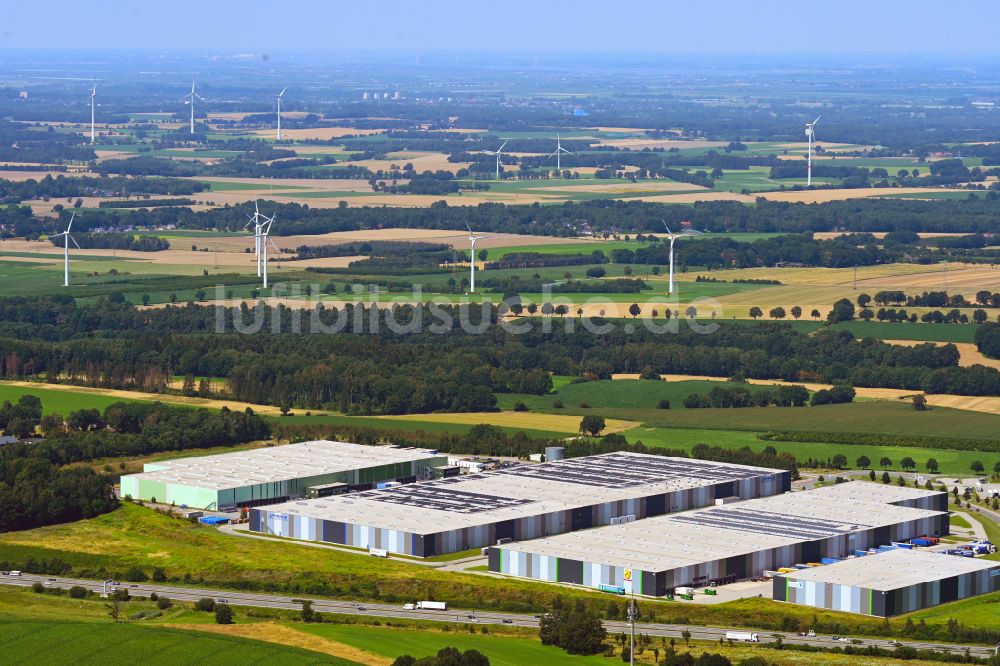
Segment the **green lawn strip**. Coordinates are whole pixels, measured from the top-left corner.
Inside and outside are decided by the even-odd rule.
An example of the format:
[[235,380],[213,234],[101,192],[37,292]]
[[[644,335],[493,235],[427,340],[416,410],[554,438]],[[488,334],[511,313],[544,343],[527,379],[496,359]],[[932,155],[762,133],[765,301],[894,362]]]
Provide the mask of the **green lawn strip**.
[[605,410],[602,416],[642,421],[645,425],[672,428],[706,428],[755,431],[852,433],[920,436],[925,437],[956,437],[994,441],[1000,424],[1000,416],[975,411],[936,407],[924,412],[916,412],[908,402],[885,400],[815,407],[783,407],[728,409],[634,410]]
[[[859,456],[867,456],[876,466],[884,456],[893,462],[888,470],[893,479],[901,471],[900,462],[904,457],[911,457],[917,464],[917,470],[924,473],[926,461],[931,457],[938,461],[940,474],[969,474],[972,461],[977,460],[991,465],[994,458],[1000,460],[1000,455],[974,451],[913,447],[834,444],[813,442],[784,442],[758,439],[756,432],[711,429],[657,428],[642,426],[628,430],[623,433],[630,443],[641,441],[645,446],[690,450],[697,444],[735,448],[748,446],[757,453],[767,446],[773,447],[778,453],[791,453],[801,465],[808,460],[827,461],[837,454],[842,454],[847,457],[849,466],[854,467]],[[879,478],[884,469],[876,467],[876,473]]]
[[[209,185],[211,191],[219,192],[224,191],[253,190],[262,190],[273,185],[272,181],[261,180],[258,182],[236,181],[215,181],[197,178],[198,181]],[[310,189],[304,186],[297,186],[280,183],[275,187],[275,191],[284,190],[297,190]]]
[[474,649],[489,657],[491,666],[523,666],[527,664],[544,664],[555,666],[598,663],[608,660],[601,656],[586,657],[570,655],[555,646],[543,646],[537,638],[521,637],[505,635],[499,636],[471,633],[463,628],[445,632],[430,630],[376,627],[359,625],[319,625],[313,624],[295,628],[317,636],[352,646],[362,650],[392,658],[405,654],[418,658],[435,655],[443,647],[451,646],[463,651]]
[[50,621],[0,621],[0,632],[4,637],[4,654],[9,663],[63,663],[104,665],[110,663],[134,663],[140,654],[143,662],[168,665],[175,664],[220,664],[254,662],[308,665],[322,663],[338,666],[353,666],[355,662],[298,648],[276,645],[260,641],[220,635],[127,623]]
[[[117,402],[136,402],[132,400],[80,391],[39,388],[31,386],[12,385],[0,382],[0,403],[7,401],[16,402],[22,395],[34,395],[41,400],[44,414],[58,413],[65,417],[72,411],[95,408],[102,411],[108,406]],[[149,401],[156,401],[160,396],[150,395]]]
[[951,515],[950,518],[950,523],[951,527],[957,527],[967,529],[971,529],[971,525],[968,520],[961,516],[957,515]]

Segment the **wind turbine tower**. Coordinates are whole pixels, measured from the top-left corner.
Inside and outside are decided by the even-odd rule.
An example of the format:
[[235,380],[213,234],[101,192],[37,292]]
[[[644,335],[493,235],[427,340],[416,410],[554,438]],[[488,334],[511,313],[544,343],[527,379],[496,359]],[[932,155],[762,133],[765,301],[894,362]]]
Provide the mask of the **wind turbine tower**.
[[91,107],[91,124],[90,141],[92,145],[96,143],[95,117],[96,95],[96,81],[93,86],[92,93],[90,97]]
[[254,226],[255,248],[255,253],[257,264],[257,276],[261,277],[262,273],[261,260],[261,227],[262,225],[261,218],[267,219],[259,212],[257,199],[255,202],[255,213],[249,216],[249,221],[243,228],[249,227],[252,223]]
[[470,293],[475,293],[475,275],[476,263],[475,247],[476,241],[487,237],[485,236],[476,236],[472,231],[467,222],[466,225],[469,231],[470,251]]
[[277,250],[277,247],[269,237],[270,230],[276,216],[276,214],[269,218],[262,216],[266,221],[261,224],[258,236],[260,245],[263,264],[263,271],[262,275],[263,281],[263,287],[266,291],[269,285],[268,280],[268,242]]
[[206,101],[201,96],[196,93],[195,88],[195,83],[192,82],[191,92],[182,98],[185,102],[185,104],[190,104],[190,133],[195,134],[195,99]]
[[277,127],[276,140],[280,142],[282,138],[281,133],[281,113],[282,99],[284,94],[287,89],[287,85],[276,97],[277,111]]
[[566,149],[562,148],[560,136],[557,133],[557,146],[555,151],[548,156],[553,156],[553,155],[557,157],[557,171],[561,172],[561,154],[573,155],[574,154]]
[[66,230],[58,234],[54,234],[52,237],[64,236],[64,286],[69,287],[69,244],[71,241],[80,250],[80,246],[70,234],[72,224],[75,218],[75,211],[72,215]]
[[500,181],[501,155],[502,151],[509,141],[510,140],[505,140],[504,142],[497,151],[487,151],[488,154],[492,154],[496,156],[496,170],[495,181]]
[[814,127],[820,118],[820,115],[811,123],[807,123],[805,127],[805,132],[807,139],[807,187],[811,186],[812,174],[812,163],[813,149],[815,138],[815,132]]
[[662,222],[669,236],[669,267],[668,290],[668,294],[673,294],[674,290],[674,243],[679,238],[694,236],[701,232],[690,230],[675,234],[671,231],[664,221]]

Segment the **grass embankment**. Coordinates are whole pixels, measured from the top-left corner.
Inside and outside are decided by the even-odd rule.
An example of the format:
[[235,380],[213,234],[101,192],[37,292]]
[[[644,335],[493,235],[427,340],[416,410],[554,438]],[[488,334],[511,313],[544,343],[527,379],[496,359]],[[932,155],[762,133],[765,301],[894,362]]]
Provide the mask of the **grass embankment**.
[[[549,608],[557,595],[569,601],[581,599],[603,614],[613,609],[619,617],[625,602],[596,592],[513,579],[443,571],[394,559],[377,560],[366,555],[320,549],[288,541],[277,542],[229,536],[215,529],[166,516],[129,503],[111,514],[74,523],[0,535],[0,561],[28,570],[24,563],[29,556],[36,562],[58,559],[72,565],[74,574],[99,580],[137,565],[148,572],[155,566],[163,567],[170,581],[187,586],[200,586],[397,603],[429,598],[448,601],[454,607],[536,612]],[[754,598],[717,605],[690,605],[682,602],[642,601],[644,619],[653,622],[755,627],[761,630],[814,626],[825,632],[856,635],[883,635],[885,625],[878,619],[824,611]],[[964,614],[962,608],[972,601],[961,601],[939,610],[942,618],[950,617],[948,608],[968,617],[968,626],[987,628],[1000,626],[997,616]],[[993,598],[1000,610],[1000,592],[983,598]],[[902,620],[891,621],[895,631],[901,630]]]
[[[193,611],[188,603],[178,602],[170,609],[159,612],[149,600],[133,599],[122,605],[125,624],[114,624],[107,615],[104,601],[92,595],[79,601],[63,595],[43,594],[0,586],[0,628],[9,642],[12,661],[45,659],[59,663],[103,664],[115,658],[132,662],[138,653],[164,664],[231,663],[233,659],[315,664],[388,666],[395,657],[404,653],[418,658],[434,654],[445,645],[464,650],[475,649],[487,656],[494,666],[546,663],[556,666],[596,664],[606,660],[605,656],[572,656],[557,648],[541,645],[535,629],[492,625],[456,624],[324,614],[323,624],[306,624],[298,620],[296,611],[234,607],[234,625],[214,625],[213,614]],[[781,651],[761,645],[720,646],[715,643],[693,641],[689,647],[676,638],[678,652],[690,651],[696,658],[704,651],[722,653],[734,661],[757,655],[776,665],[816,663],[851,666],[858,658],[834,654]],[[645,642],[639,635],[636,663],[651,665],[665,654],[670,639],[654,637]],[[866,664],[896,664],[897,659],[866,659]],[[621,652],[614,634],[607,642]]]

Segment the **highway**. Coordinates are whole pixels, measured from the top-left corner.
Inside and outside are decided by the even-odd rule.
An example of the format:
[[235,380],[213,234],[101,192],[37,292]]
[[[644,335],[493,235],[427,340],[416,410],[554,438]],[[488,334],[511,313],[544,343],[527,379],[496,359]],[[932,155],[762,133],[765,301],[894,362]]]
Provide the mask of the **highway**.
[[[206,597],[240,606],[297,610],[301,609],[301,599],[311,599],[314,611],[386,618],[421,620],[460,623],[502,624],[525,627],[538,627],[540,616],[499,612],[456,610],[441,611],[404,609],[401,604],[362,603],[306,597],[297,597],[140,583],[122,583],[121,587],[128,589],[133,596],[148,596],[153,592],[175,601],[194,601]],[[866,646],[872,645],[887,649],[894,648],[892,639],[865,638],[861,639],[842,638],[838,641],[829,635],[799,636],[794,633],[759,630],[760,640],[769,643],[779,634],[785,644],[809,644],[823,647]],[[636,633],[659,637],[682,638],[682,632],[689,631],[693,640],[717,641],[725,635],[727,628],[684,625],[640,623],[636,623]],[[0,583],[29,588],[37,581],[48,586],[66,589],[78,585],[98,593],[104,592],[104,581],[87,580],[40,575],[24,574],[20,576],[0,575]],[[967,648],[973,656],[986,657],[994,655],[994,647],[932,643],[916,641],[900,641],[902,646],[963,654]],[[629,623],[620,621],[605,621],[604,625],[609,633],[629,632]]]

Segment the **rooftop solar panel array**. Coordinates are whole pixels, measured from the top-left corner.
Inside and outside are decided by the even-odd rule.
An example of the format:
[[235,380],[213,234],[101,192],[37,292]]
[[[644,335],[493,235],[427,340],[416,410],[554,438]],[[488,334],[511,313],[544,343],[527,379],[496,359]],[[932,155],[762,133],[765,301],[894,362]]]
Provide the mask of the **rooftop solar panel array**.
[[354,499],[365,499],[396,504],[463,514],[471,514],[523,505],[535,501],[528,499],[521,499],[463,491],[448,487],[441,487],[446,484],[440,483],[434,484],[411,484],[380,491],[370,491],[354,495]]
[[671,520],[695,525],[757,533],[805,540],[823,538],[850,531],[870,528],[871,525],[848,520],[842,521],[825,520],[820,518],[798,516],[792,513],[776,513],[754,509],[718,507],[710,511],[694,512],[688,515],[680,514],[672,516]]
[[643,456],[639,465],[635,455],[620,453],[612,453],[604,455],[575,458],[540,465],[515,467],[495,472],[500,475],[510,475],[590,486],[616,488],[646,485],[681,478],[721,482],[737,480],[759,476],[759,469],[741,468],[704,461],[654,456]]

